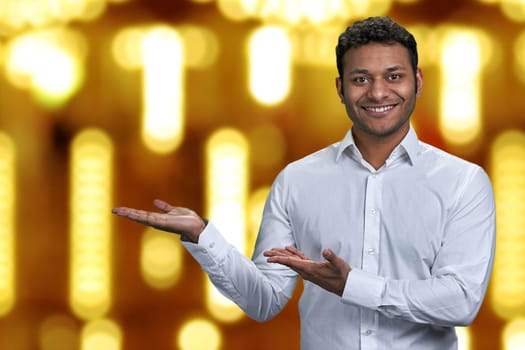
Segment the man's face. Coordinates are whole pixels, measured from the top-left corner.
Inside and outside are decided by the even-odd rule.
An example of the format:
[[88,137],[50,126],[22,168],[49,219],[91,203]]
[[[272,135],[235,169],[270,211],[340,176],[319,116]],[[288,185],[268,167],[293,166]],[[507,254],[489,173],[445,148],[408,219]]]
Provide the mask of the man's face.
[[344,72],[342,77],[336,79],[336,84],[339,96],[345,105],[347,113],[353,123],[356,136],[366,136],[385,137],[400,133],[405,133],[408,129],[410,116],[414,110],[416,98],[420,93],[423,84],[421,71],[418,69],[415,76],[410,62],[408,50],[399,43],[388,45],[377,43],[371,43],[346,51],[344,58]]

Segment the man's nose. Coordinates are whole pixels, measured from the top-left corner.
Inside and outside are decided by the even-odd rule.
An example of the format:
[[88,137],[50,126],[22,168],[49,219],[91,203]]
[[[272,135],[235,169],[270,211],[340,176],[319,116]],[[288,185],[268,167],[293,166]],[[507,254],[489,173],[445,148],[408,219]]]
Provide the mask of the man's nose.
[[369,98],[370,98],[376,101],[380,101],[384,99],[389,95],[390,91],[390,89],[387,82],[381,79],[382,80],[374,80],[372,84],[370,84],[370,87],[368,92]]

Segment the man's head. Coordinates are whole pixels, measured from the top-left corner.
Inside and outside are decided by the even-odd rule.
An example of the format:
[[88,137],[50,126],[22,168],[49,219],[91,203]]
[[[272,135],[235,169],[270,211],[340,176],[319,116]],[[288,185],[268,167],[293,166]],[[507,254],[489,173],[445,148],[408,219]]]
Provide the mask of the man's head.
[[422,90],[423,80],[421,71],[417,66],[418,62],[416,44],[414,37],[402,27],[386,17],[374,17],[366,20],[357,22],[351,26],[341,35],[336,50],[339,75],[336,79],[336,88],[341,101],[345,106],[347,114],[353,122],[354,137],[392,138],[397,140],[404,136],[409,128],[409,120],[415,106],[416,100]]
[[337,68],[340,77],[343,77],[344,63],[343,58],[346,52],[350,49],[359,47],[371,43],[393,44],[398,43],[405,47],[408,51],[412,68],[415,74],[418,66],[418,58],[417,45],[413,35],[402,26],[393,21],[388,17],[372,17],[356,22],[350,26],[340,35],[336,49]]

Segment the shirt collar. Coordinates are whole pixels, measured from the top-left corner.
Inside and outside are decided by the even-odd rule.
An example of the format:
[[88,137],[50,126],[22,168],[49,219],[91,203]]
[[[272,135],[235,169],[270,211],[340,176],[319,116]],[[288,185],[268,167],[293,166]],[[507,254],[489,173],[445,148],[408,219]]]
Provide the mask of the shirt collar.
[[[411,126],[409,131],[398,146],[394,149],[393,153],[400,150],[407,155],[412,165],[413,165],[415,161],[419,151],[419,140],[415,132]],[[337,151],[336,158],[336,162],[339,160],[343,152],[348,148],[358,150],[353,137],[352,129],[350,129],[340,143]]]

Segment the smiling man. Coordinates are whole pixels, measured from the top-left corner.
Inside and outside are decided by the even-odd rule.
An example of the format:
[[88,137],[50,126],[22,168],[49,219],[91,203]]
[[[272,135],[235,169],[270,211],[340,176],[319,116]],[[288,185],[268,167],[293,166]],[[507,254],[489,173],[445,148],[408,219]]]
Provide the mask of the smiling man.
[[299,275],[304,279],[304,289],[299,306],[301,321],[301,346],[302,350],[393,349],[457,349],[454,327],[467,325],[473,321],[483,301],[493,263],[495,236],[495,210],[491,183],[482,168],[420,141],[410,126],[410,118],[423,85],[415,40],[407,30],[387,17],[374,17],[354,23],[341,34],[336,49],[338,76],[336,80],[337,92],[353,125],[343,140],[288,165],[277,177],[267,200],[253,257],[250,261],[225,240],[212,223],[208,223],[191,210],[172,206],[158,199],[154,203],[160,213],[122,207],[114,209],[114,213],[138,222],[181,235],[184,245],[208,274],[215,286],[256,320],[269,320],[282,310],[294,291]]

